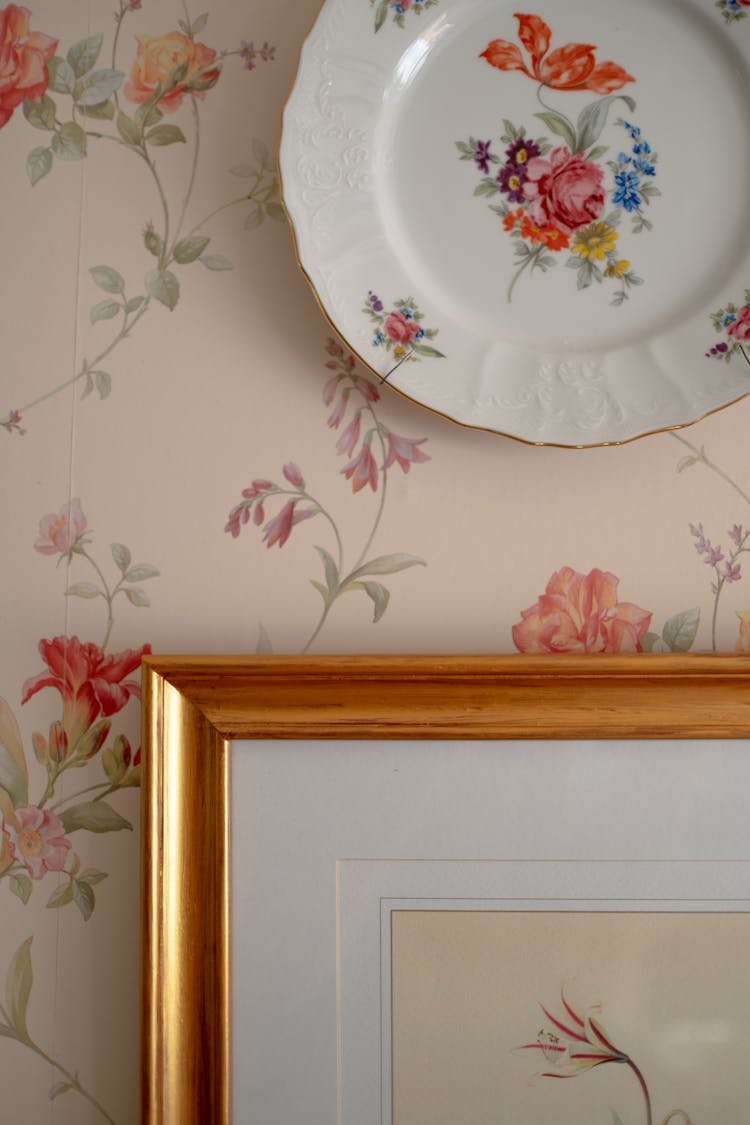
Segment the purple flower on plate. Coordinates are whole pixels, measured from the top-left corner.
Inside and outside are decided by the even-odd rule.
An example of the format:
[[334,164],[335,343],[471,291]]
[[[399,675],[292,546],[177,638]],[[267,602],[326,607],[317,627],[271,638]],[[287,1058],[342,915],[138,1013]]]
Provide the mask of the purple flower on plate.
[[485,174],[489,174],[489,164],[492,155],[490,151],[491,141],[480,141],[476,141],[473,158],[479,170]]

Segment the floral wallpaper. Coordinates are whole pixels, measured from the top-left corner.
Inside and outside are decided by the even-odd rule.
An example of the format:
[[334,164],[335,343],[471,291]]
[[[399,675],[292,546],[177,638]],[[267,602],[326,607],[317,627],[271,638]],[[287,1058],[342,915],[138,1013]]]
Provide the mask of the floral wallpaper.
[[[0,422],[4,523],[0,689],[0,1054],[4,1114],[19,1122],[132,1124],[138,1116],[138,915],[139,661],[144,652],[462,652],[750,651],[750,604],[743,557],[750,549],[750,469],[745,448],[750,404],[745,400],[686,429],[610,449],[575,451],[537,448],[461,428],[402,399],[361,367],[330,331],[299,272],[280,200],[275,157],[281,110],[319,0],[299,0],[291,9],[262,0],[244,6],[218,0],[202,11],[183,1],[45,2],[0,6],[0,126],[4,311]],[[368,292],[363,306],[382,347],[398,355],[405,342],[438,359],[437,326],[423,324],[416,303]],[[708,380],[720,361],[745,362],[750,302],[747,292],[718,312],[705,363]],[[436,3],[362,1],[383,36]],[[706,6],[746,35],[746,2]],[[493,157],[473,140],[459,152],[486,172]],[[503,138],[517,155],[519,136]]]

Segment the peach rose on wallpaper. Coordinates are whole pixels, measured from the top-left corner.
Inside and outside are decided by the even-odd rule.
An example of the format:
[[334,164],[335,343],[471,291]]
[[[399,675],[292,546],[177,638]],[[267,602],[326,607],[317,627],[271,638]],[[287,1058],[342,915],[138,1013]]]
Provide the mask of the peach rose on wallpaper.
[[48,82],[47,64],[53,56],[59,41],[43,33],[30,31],[29,24],[31,13],[27,8],[12,4],[0,10],[0,128],[6,124],[17,107],[26,99],[39,103],[47,90]]
[[652,614],[631,603],[618,601],[617,592],[619,579],[611,573],[595,569],[586,575],[566,566],[552,575],[544,592],[535,604],[521,613],[522,620],[511,629],[516,649],[524,653],[627,653],[641,651],[641,641],[650,626]]
[[[186,93],[203,98],[206,90],[216,84],[221,72],[219,67],[210,68],[217,55],[215,50],[193,40],[177,31],[159,37],[137,36],[138,50],[129,79],[124,88],[125,95],[132,102],[143,103],[154,97],[158,86],[167,91],[159,97],[158,104],[161,109],[172,112],[180,106]],[[179,80],[174,82],[174,74],[179,73]]]

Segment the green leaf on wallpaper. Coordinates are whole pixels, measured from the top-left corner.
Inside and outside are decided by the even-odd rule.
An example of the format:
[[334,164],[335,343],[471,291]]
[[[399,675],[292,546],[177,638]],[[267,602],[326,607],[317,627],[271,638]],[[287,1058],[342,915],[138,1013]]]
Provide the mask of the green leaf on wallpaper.
[[146,102],[137,109],[135,113],[135,122],[139,129],[147,128],[158,123],[164,117],[163,112],[159,109],[157,105],[151,102]]
[[253,156],[262,169],[269,171],[274,171],[276,166],[274,157],[272,157],[267,144],[258,138],[254,138],[252,142],[252,148]]
[[274,652],[270,636],[262,623],[259,623],[258,634],[255,651],[257,655],[269,655]]
[[693,608],[671,617],[666,623],[662,631],[662,637],[672,652],[688,652],[695,641],[700,622],[700,608]]
[[120,88],[125,72],[109,69],[94,71],[84,79],[76,84],[74,99],[77,105],[85,107],[103,104]]
[[94,119],[105,120],[113,120],[115,115],[115,107],[113,99],[110,99],[102,103],[91,106],[78,104],[77,108],[80,113],[86,117]]
[[103,38],[102,34],[96,34],[76,42],[67,53],[67,61],[78,79],[91,70],[96,63],[101,50]]
[[28,802],[28,770],[19,726],[10,705],[0,697],[0,786],[10,797],[15,808],[27,806]]
[[107,292],[120,294],[124,292],[125,286],[125,281],[121,274],[116,270],[111,267],[104,265],[99,265],[89,269],[89,273],[97,286]]
[[32,186],[49,173],[53,163],[53,158],[51,150],[47,147],[36,147],[28,155],[26,163],[27,173]]
[[125,311],[128,315],[138,310],[144,303],[144,296],[137,296],[128,300],[125,306]]
[[175,308],[179,299],[180,289],[178,280],[174,274],[167,270],[156,270],[149,273],[146,278],[146,287],[151,296],[171,310]]
[[311,578],[310,582],[313,587],[319,592],[326,606],[328,605],[330,599],[327,587],[322,583]]
[[23,114],[27,121],[36,128],[48,131],[54,131],[56,120],[56,107],[54,102],[46,93],[39,102],[34,102],[25,97],[23,104]]
[[87,868],[79,874],[79,881],[94,885],[99,883],[108,877],[106,872],[91,868]]
[[221,255],[212,254],[202,255],[199,260],[204,267],[213,271],[219,271],[232,270],[234,267],[231,261]]
[[114,543],[110,545],[113,559],[117,567],[123,574],[127,571],[131,564],[132,558],[130,550],[124,544]]
[[208,13],[202,13],[193,20],[191,28],[191,33],[193,36],[198,34],[203,30],[207,23],[208,19]]
[[74,883],[73,895],[75,903],[78,907],[81,914],[85,921],[88,921],[92,915],[95,907],[95,894],[90,884],[81,880],[77,879]]
[[663,653],[670,651],[668,647],[659,634],[649,631],[642,637],[640,642],[642,651],[646,653],[659,652]]
[[59,56],[54,56],[47,65],[48,81],[48,88],[58,93],[72,94],[75,88],[76,76],[74,70],[67,61]]
[[27,1008],[33,982],[33,974],[31,958],[31,949],[32,937],[28,937],[16,952],[10,964],[6,980],[6,999],[5,1008],[11,1026],[18,1038],[28,1044],[30,1040],[27,1027]]
[[105,300],[98,303],[91,308],[90,315],[90,322],[93,324],[99,321],[111,319],[118,315],[122,310],[122,304],[113,300]]
[[97,586],[92,583],[86,582],[72,584],[65,592],[66,596],[71,596],[80,597],[86,599],[93,599],[100,596],[104,596],[102,592]]
[[181,129],[177,126],[169,124],[160,124],[149,130],[144,139],[150,144],[156,146],[163,146],[170,145],[174,143],[182,143],[186,142],[185,136]]
[[60,160],[75,160],[82,159],[86,154],[86,135],[82,127],[75,122],[71,121],[62,125],[52,138],[51,145],[52,151]]
[[377,557],[362,565],[349,576],[351,581],[366,575],[385,575],[395,573],[417,565],[426,566],[425,560],[405,553],[393,553],[393,554]]
[[131,583],[137,583],[160,576],[160,571],[155,567],[150,564],[143,563],[132,567],[124,575],[124,579]]
[[73,901],[73,892],[72,879],[67,882],[59,885],[51,894],[45,906],[50,909],[58,909],[68,904]]
[[112,380],[110,374],[102,370],[97,370],[91,373],[94,378],[96,389],[99,395],[102,400],[106,398],[110,395],[112,387]]
[[30,877],[24,873],[14,873],[10,878],[10,889],[13,894],[20,899],[25,906],[28,902],[32,892],[32,883]]
[[335,561],[328,551],[320,546],[315,547],[320,556],[323,563],[326,586],[329,593],[333,593],[338,589],[339,583],[339,573]]
[[84,388],[81,394],[81,399],[83,399],[93,392],[94,384],[92,376],[90,372],[86,370],[85,375],[85,379]]
[[351,589],[362,589],[367,595],[373,603],[374,609],[373,623],[377,623],[381,619],[387,608],[390,597],[390,593],[386,587],[379,583],[370,581],[366,581],[352,584]]
[[276,221],[284,221],[285,217],[285,212],[283,206],[277,202],[271,202],[266,205],[266,212],[269,217]]
[[127,771],[127,767],[124,761],[118,758],[111,749],[105,749],[102,753],[102,766],[106,776],[112,785],[118,785]]
[[256,202],[246,217],[244,224],[244,229],[254,229],[258,227],[263,223],[265,216],[264,208]]
[[76,1088],[69,1082],[63,1081],[59,1081],[54,1083],[49,1092],[48,1097],[50,1101],[52,1101],[59,1096]]
[[180,264],[188,264],[198,259],[208,245],[210,241],[209,237],[203,236],[191,236],[180,240],[174,247],[173,252],[174,259]]
[[111,806],[103,801],[90,801],[69,807],[61,812],[59,816],[67,834],[82,829],[97,833],[103,833],[127,829],[132,831],[132,825]]
[[116,125],[119,134],[121,138],[125,143],[134,147],[139,147],[141,143],[141,131],[135,121],[122,111],[117,114]]
[[147,594],[138,588],[134,589],[127,588],[122,590],[131,604],[137,607],[146,608],[150,606],[150,600]]

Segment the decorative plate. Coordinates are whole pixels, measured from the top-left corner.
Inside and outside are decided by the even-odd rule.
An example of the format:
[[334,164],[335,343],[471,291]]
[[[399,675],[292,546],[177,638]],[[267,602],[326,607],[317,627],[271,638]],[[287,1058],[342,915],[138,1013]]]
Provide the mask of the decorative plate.
[[543,444],[585,446],[624,442],[644,434],[688,424],[750,392],[750,129],[750,0],[539,0],[523,13],[507,0],[327,0],[301,53],[297,78],[285,110],[280,156],[284,200],[294,229],[300,263],[332,324],[371,370],[409,398],[460,423]]

